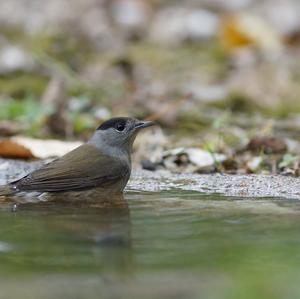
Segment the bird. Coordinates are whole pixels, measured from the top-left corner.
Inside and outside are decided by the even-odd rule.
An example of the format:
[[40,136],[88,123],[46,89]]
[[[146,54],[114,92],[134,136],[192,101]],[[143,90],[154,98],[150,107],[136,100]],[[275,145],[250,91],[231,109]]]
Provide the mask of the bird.
[[97,189],[109,195],[114,194],[122,194],[131,174],[131,153],[133,144],[136,137],[140,130],[154,125],[153,121],[141,121],[134,118],[126,117],[116,117],[103,122],[96,130],[89,140],[75,149],[21,178],[0,187],[0,196],[22,195],[35,194],[54,194],[85,191]]

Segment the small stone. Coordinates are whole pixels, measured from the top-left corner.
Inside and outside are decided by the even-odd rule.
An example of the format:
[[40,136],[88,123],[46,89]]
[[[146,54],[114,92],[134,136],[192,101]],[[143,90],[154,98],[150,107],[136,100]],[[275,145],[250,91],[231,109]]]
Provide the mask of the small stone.
[[251,151],[254,152],[259,152],[263,151],[266,154],[281,154],[286,152],[287,150],[287,145],[284,139],[273,137],[255,137],[251,139],[246,147],[246,149]]
[[287,36],[296,32],[300,31],[300,21],[299,17],[300,9],[300,5],[298,1],[271,1],[266,3],[263,7],[263,14],[266,18],[268,22],[272,25],[279,34],[283,36]]
[[0,50],[0,73],[3,74],[17,71],[22,70],[29,70],[33,68],[34,64],[33,60],[25,51],[18,47],[12,45],[8,45],[6,46]]
[[119,26],[131,29],[136,28],[140,28],[145,26],[148,19],[148,11],[146,1],[134,0],[118,0],[112,2],[112,15],[115,21]]
[[157,167],[157,164],[152,162],[149,160],[142,160],[141,163],[143,169],[151,171],[155,171]]
[[103,107],[96,109],[94,114],[97,119],[107,119],[111,117],[111,113],[107,108]]
[[173,7],[164,9],[157,14],[152,24],[152,28],[150,30],[150,38],[155,41],[168,44],[177,44],[187,40],[192,41],[200,41],[207,40],[216,36],[219,28],[219,17],[215,14],[203,9],[194,9],[182,7]]
[[263,160],[262,157],[253,157],[252,159],[247,162],[247,168],[252,172],[256,172],[259,168]]

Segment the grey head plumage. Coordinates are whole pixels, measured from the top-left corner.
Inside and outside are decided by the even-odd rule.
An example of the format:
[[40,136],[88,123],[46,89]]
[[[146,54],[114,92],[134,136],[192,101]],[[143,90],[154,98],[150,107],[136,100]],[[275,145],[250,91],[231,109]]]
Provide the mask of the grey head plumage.
[[102,188],[116,193],[122,192],[126,185],[131,172],[131,163],[130,154],[134,140],[140,129],[154,125],[149,121],[140,121],[136,119],[125,117],[113,118],[101,124],[92,136],[89,141],[63,156],[30,173],[24,177],[0,188],[0,195],[9,195],[20,192],[56,192],[79,191],[87,190],[93,188]]
[[102,151],[111,154],[115,154],[126,153],[129,155],[132,149],[133,143],[140,129],[148,127],[153,125],[154,123],[150,121],[140,121],[136,119],[127,117],[117,117],[109,120],[101,124],[87,143],[94,145]]

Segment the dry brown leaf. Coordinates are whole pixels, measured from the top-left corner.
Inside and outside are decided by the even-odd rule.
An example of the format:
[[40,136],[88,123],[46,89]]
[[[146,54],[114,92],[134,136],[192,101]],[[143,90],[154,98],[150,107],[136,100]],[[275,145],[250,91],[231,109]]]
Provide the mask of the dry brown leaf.
[[232,50],[241,48],[249,46],[253,46],[264,50],[281,51],[282,45],[280,37],[275,30],[260,17],[248,14],[242,13],[224,17],[220,30],[220,37],[221,41],[226,48]]
[[22,145],[12,140],[8,139],[6,140],[4,140],[0,141],[0,156],[4,158],[19,159],[27,159],[34,158],[34,156],[30,150]]
[[56,140],[43,140],[19,136],[4,140],[0,141],[0,156],[5,158],[22,159],[26,159],[37,158],[44,159],[52,157],[58,157],[63,155],[74,149],[82,144],[81,142],[68,142]]

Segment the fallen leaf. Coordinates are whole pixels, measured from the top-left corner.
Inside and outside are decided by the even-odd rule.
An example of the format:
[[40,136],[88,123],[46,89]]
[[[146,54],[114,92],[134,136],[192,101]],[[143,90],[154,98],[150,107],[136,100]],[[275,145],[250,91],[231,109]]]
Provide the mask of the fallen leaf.
[[8,140],[4,140],[0,141],[0,156],[4,158],[19,159],[27,159],[34,158],[34,156],[30,150],[24,146],[12,140],[6,139]]
[[249,14],[243,13],[239,13],[224,17],[220,30],[220,37],[221,41],[225,47],[231,50],[252,46],[256,47],[260,49],[271,51],[280,51],[282,48],[281,38],[273,28],[263,19],[257,16]]
[[74,149],[82,144],[81,142],[68,142],[56,140],[43,140],[19,136],[4,140],[0,141],[0,156],[5,158],[22,159],[28,159],[35,158],[44,159],[52,157],[58,157],[63,155]]

